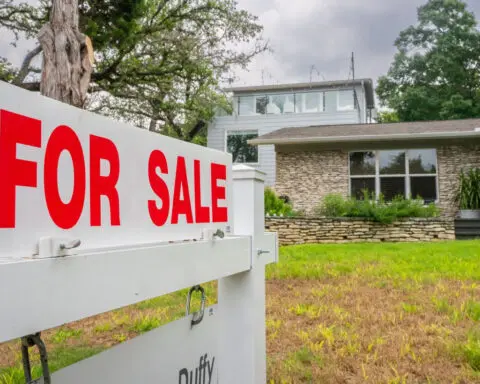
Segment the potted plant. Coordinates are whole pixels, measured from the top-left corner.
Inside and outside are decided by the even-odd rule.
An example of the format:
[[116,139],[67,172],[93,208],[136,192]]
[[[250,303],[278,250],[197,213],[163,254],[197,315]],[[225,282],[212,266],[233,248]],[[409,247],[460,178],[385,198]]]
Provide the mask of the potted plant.
[[462,171],[459,178],[459,184],[456,199],[459,209],[458,218],[463,219],[480,219],[480,168],[473,168],[466,172]]

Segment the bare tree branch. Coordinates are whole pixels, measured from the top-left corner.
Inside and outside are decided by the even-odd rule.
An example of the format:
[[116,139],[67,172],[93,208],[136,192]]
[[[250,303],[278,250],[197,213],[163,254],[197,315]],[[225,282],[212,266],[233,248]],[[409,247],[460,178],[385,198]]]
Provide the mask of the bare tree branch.
[[26,55],[24,59],[21,67],[15,79],[14,78],[13,84],[17,85],[17,86],[21,85],[30,72],[30,65],[32,60],[42,51],[42,47],[41,46],[37,46],[36,48],[31,51]]

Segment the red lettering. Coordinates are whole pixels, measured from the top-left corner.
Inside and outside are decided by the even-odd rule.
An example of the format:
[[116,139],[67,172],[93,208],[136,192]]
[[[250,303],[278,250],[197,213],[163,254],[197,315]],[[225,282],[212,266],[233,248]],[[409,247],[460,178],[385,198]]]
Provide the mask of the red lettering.
[[148,200],[148,208],[151,220],[157,226],[163,226],[166,222],[168,218],[170,208],[169,191],[167,185],[156,172],[158,168],[162,174],[168,174],[168,164],[165,155],[160,150],[155,150],[150,154],[148,169],[148,173],[150,185],[155,194],[161,199],[162,203],[161,209],[160,207],[159,209],[155,200]]
[[212,218],[214,223],[221,222],[228,222],[228,214],[227,207],[218,207],[218,201],[226,199],[226,190],[225,186],[219,186],[218,183],[219,180],[226,180],[226,175],[227,173],[226,166],[221,164],[211,163],[211,183],[212,205]]
[[210,207],[206,206],[202,206],[201,195],[201,183],[200,164],[200,160],[194,160],[194,178],[195,200],[195,217],[196,223],[210,223]]
[[0,109],[0,178],[1,182],[0,191],[0,228],[15,228],[16,219],[15,215],[16,211],[16,186],[33,187],[37,187],[37,163],[30,161],[17,159],[17,144],[21,144],[39,148],[41,147],[41,121]]
[[[185,158],[181,156],[178,156],[177,160],[175,181],[173,198],[172,209],[172,224],[178,224],[179,215],[185,215],[187,223],[193,223],[192,210],[187,175],[186,167]],[[181,200],[181,194],[184,197]]]
[[[44,167],[44,189],[47,207],[51,217],[55,224],[61,228],[65,229],[69,229],[75,226],[80,218],[84,205],[86,189],[86,169],[84,160],[84,156],[81,144],[75,132],[69,126],[58,126],[52,133],[47,143]],[[64,203],[60,196],[58,188],[58,167],[60,157],[63,151],[67,151],[70,155],[73,163],[74,179],[72,196],[69,203]]]
[[[118,151],[114,143],[108,139],[90,134],[90,210],[91,215],[90,222],[92,226],[101,226],[101,196],[107,196],[110,206],[110,221],[112,226],[120,226],[120,214],[119,195],[116,186],[120,173],[120,164]],[[106,160],[109,164],[109,176],[101,176],[101,160]]]

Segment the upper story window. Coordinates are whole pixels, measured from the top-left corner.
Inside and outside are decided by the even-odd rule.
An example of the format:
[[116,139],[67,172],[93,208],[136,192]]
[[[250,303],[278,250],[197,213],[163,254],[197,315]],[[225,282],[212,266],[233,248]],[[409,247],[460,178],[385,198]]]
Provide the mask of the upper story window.
[[226,142],[227,152],[232,154],[232,161],[235,163],[258,163],[258,147],[248,144],[248,140],[250,140],[258,137],[258,131],[254,130],[247,130],[243,131],[228,131],[227,133]]
[[352,197],[362,198],[364,189],[378,197],[382,194],[387,202],[397,196],[421,198],[426,202],[433,202],[438,199],[437,180],[437,157],[435,149],[417,149],[413,150],[393,150],[352,152],[349,157],[350,165],[350,192]]
[[353,111],[355,108],[354,94],[353,90],[340,90],[337,94],[337,111]]
[[257,115],[270,115],[300,113],[320,113],[326,111],[330,112],[341,111],[353,111],[355,107],[353,94],[353,90],[333,90],[331,91],[314,91],[290,93],[281,94],[237,96],[236,98],[238,114],[242,116]]

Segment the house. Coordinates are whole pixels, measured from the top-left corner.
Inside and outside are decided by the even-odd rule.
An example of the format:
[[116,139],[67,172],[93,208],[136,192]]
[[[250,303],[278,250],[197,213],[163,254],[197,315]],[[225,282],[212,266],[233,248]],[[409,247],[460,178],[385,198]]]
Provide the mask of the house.
[[209,127],[207,143],[208,147],[232,153],[234,163],[244,163],[261,170],[266,173],[266,185],[275,185],[276,163],[275,151],[273,145],[257,147],[249,145],[247,141],[286,127],[302,127],[341,124],[361,124],[371,120],[374,103],[373,81],[369,79],[352,80],[243,87],[226,89],[227,92],[233,93],[233,113],[228,116],[217,116]]
[[260,146],[266,145],[275,147],[277,169],[275,187],[278,194],[288,196],[296,209],[312,213],[326,195],[332,193],[338,193],[344,196],[362,197],[362,191],[366,189],[377,195],[383,194],[387,200],[399,195],[421,197],[427,202],[437,202],[446,216],[453,216],[457,210],[454,199],[461,170],[480,166],[480,119],[416,122],[384,124],[360,124],[336,125],[284,128],[261,136],[255,139],[249,140],[250,144]]

